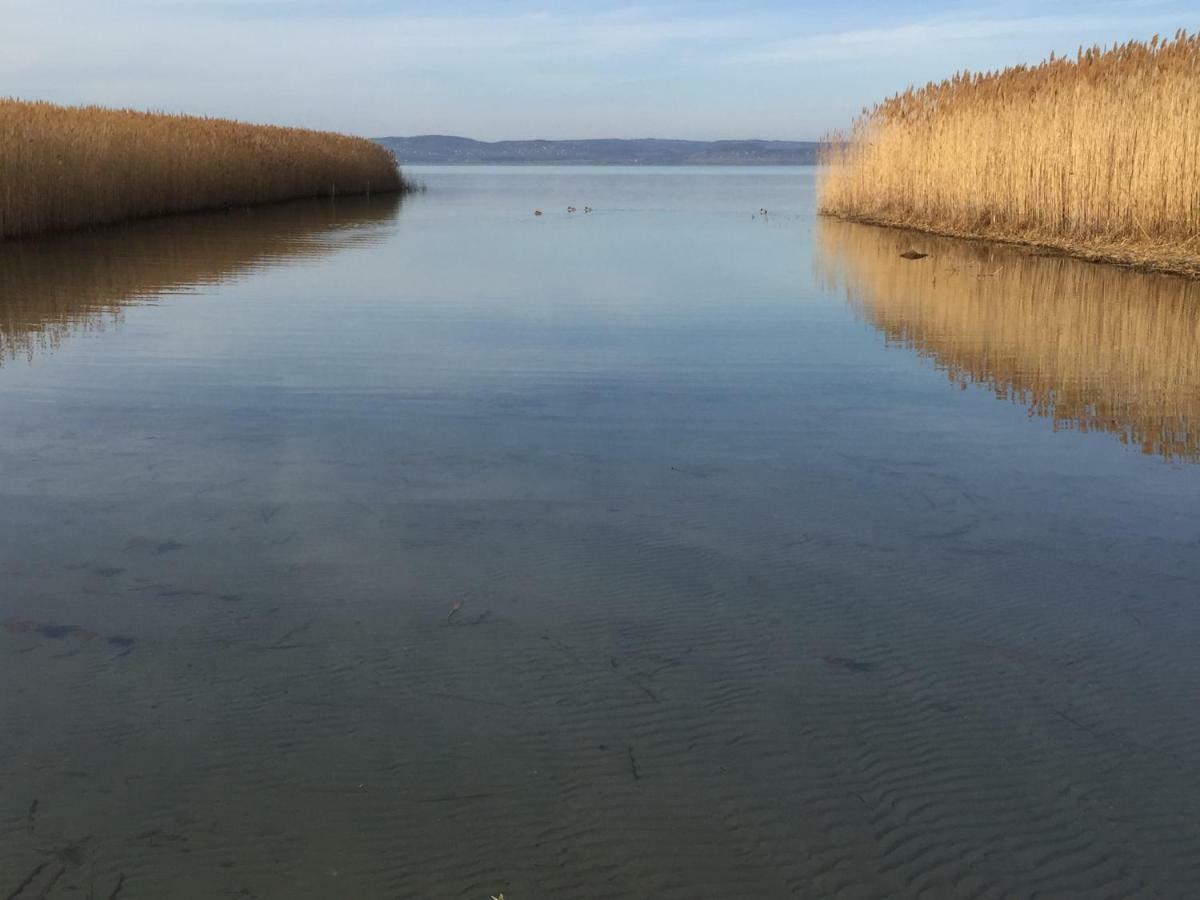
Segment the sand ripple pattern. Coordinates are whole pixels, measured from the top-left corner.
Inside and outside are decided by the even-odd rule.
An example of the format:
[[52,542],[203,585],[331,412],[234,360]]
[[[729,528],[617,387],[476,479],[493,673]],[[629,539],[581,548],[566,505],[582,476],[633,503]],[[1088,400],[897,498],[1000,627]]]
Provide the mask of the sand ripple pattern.
[[[539,507],[506,512],[432,504],[372,508],[351,543],[362,548],[385,531],[408,547],[408,571],[391,584],[358,584],[353,598],[313,545],[299,570],[294,552],[270,551],[266,537],[288,511],[247,526],[246,554],[265,553],[290,600],[284,608],[224,592],[218,575],[204,589],[208,614],[180,628],[150,634],[124,657],[99,642],[6,634],[4,707],[1,887],[17,896],[214,897],[218,896],[509,897],[1184,897],[1200,875],[1200,838],[1193,827],[1200,782],[1191,759],[1200,731],[1192,697],[1144,688],[1194,680],[1194,627],[1170,604],[1140,615],[1170,627],[1131,629],[1127,599],[1093,594],[1085,583],[1048,608],[1033,581],[1015,573],[1003,592],[982,592],[905,567],[874,568],[867,550],[855,566],[837,562],[831,540],[718,551],[649,530]],[[437,561],[446,545],[465,542],[474,548],[472,572],[448,573]],[[164,557],[189,552],[137,545],[146,579]],[[172,593],[148,581],[126,585],[125,595]],[[63,702],[50,712],[36,699],[48,690]]]

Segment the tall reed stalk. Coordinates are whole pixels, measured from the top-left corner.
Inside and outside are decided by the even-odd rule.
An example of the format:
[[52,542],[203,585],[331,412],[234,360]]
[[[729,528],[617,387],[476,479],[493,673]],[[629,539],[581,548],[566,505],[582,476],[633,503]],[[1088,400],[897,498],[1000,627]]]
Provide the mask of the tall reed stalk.
[[1200,274],[1200,36],[1180,31],[1169,41],[1129,42],[1106,50],[1096,47],[1079,51],[1074,59],[1052,57],[1043,63],[980,74],[962,73],[950,79],[903,92],[863,112],[848,134],[832,135],[824,150],[818,202],[823,213],[850,219],[917,228],[946,234],[992,238],[1052,246],[1080,255]]
[[0,239],[116,222],[175,212],[245,206],[303,197],[393,192],[407,187],[390,152],[367,139],[300,129],[250,125],[233,121],[0,99]]

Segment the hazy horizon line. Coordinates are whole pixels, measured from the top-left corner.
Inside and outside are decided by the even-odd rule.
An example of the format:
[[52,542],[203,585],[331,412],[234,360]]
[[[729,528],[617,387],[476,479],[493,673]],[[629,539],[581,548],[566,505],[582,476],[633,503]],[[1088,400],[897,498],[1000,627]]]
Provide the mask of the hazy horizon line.
[[429,137],[462,139],[485,144],[524,142],[545,142],[556,143],[594,141],[673,141],[693,143],[742,143],[749,142],[772,143],[803,143],[820,144],[823,140],[810,138],[802,139],[750,137],[726,138],[684,138],[653,136],[623,137],[608,136],[596,137],[575,137],[553,138],[542,137],[526,138],[506,138],[487,140],[446,132],[430,132],[418,134],[390,134],[373,136],[371,140],[405,140]]

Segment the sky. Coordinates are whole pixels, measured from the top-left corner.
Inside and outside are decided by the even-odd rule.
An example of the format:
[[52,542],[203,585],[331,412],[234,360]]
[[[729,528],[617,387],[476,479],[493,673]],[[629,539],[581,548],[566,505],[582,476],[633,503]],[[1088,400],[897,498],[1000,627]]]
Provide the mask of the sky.
[[985,70],[1075,51],[1076,47],[1200,28],[1197,0],[1039,0],[998,2],[802,0],[646,2],[475,0],[459,3],[388,0],[0,0],[0,96],[180,112],[343,131],[367,136],[453,134],[483,139],[623,137],[814,139],[849,124],[861,108],[913,84],[940,79],[963,69]]

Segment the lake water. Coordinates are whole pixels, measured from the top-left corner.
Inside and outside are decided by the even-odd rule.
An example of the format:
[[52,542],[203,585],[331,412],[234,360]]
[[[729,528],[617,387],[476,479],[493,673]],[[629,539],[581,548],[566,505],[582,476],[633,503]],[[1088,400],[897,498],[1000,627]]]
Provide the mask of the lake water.
[[1200,875],[1200,285],[1011,250],[816,220],[811,169],[417,169],[429,191],[406,200],[340,200],[167,220],[0,248],[0,897],[17,898],[575,898],[1189,897]]

